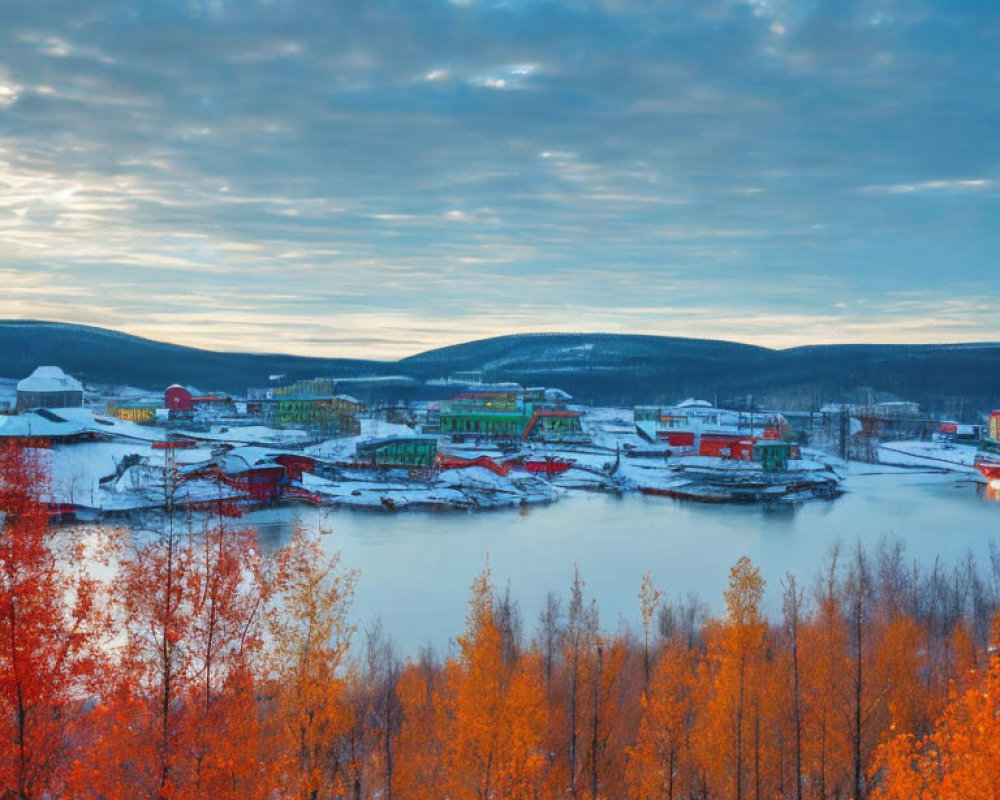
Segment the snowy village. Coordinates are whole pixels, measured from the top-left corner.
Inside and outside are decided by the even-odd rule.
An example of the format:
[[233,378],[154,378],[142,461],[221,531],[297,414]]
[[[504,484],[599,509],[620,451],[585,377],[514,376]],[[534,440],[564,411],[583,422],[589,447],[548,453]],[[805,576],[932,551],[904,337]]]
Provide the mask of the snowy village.
[[855,475],[913,470],[948,473],[990,500],[1000,499],[1000,410],[978,425],[922,418],[916,404],[829,405],[816,412],[723,409],[693,397],[671,405],[601,408],[579,405],[561,388],[483,383],[478,372],[438,380],[428,393],[445,399],[363,405],[332,377],[282,383],[277,375],[266,388],[250,387],[243,397],[174,384],[155,395],[145,390],[87,386],[57,366],[43,365],[26,377],[4,381],[1,394],[0,439],[42,450],[50,476],[50,518],[65,522],[120,518],[148,512],[304,504],[386,511],[406,510],[486,509],[556,502],[575,492],[638,493],[692,502],[778,504],[837,500]]

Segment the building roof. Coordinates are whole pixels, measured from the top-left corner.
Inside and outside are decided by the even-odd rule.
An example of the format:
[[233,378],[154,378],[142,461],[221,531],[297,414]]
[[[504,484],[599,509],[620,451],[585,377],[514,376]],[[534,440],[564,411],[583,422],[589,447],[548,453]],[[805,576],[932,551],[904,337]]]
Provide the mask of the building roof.
[[535,415],[539,417],[545,417],[549,418],[553,417],[560,418],[578,418],[582,416],[580,412],[566,409],[544,408],[536,408]]
[[274,459],[279,453],[273,449],[250,445],[251,446],[236,447],[229,451],[227,455],[242,459],[248,466],[271,466],[275,465]]
[[18,392],[58,392],[83,391],[83,386],[79,381],[63,372],[58,366],[38,366],[30,376],[20,381],[17,386]]
[[285,469],[282,465],[274,460],[279,453],[269,449],[255,446],[246,446],[232,449],[222,457],[220,462],[223,472],[230,474],[236,474],[253,470],[268,469]]
[[676,408],[713,408],[713,406],[710,402],[693,398],[688,398],[677,405]]
[[436,437],[430,436],[419,436],[392,435],[359,442],[355,445],[359,448],[366,448],[377,447],[396,442],[401,442],[405,443],[412,442],[436,442]]
[[0,416],[0,437],[5,438],[11,437],[20,438],[36,437],[45,438],[55,438],[77,436],[86,433],[88,429],[77,423],[68,421],[46,410],[40,410],[26,412],[18,416]]

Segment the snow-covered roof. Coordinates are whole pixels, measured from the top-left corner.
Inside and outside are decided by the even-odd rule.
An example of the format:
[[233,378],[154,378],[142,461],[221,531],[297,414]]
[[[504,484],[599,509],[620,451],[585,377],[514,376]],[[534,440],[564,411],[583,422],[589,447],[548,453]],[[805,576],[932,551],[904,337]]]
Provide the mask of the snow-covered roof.
[[17,386],[18,392],[54,392],[83,391],[83,386],[79,381],[63,372],[58,366],[39,366],[30,376],[20,381]]
[[401,435],[395,434],[386,436],[357,442],[357,448],[364,448],[377,447],[395,442],[418,442],[437,441],[435,436],[421,436],[413,434],[405,434]]
[[151,442],[164,440],[167,432],[160,428],[156,428],[113,417],[96,414],[91,408],[80,408],[67,408],[58,410],[58,415],[70,422],[76,423],[88,430],[111,436]]
[[225,454],[220,461],[222,471],[228,474],[236,474],[262,468],[281,468],[281,465],[274,461],[272,455],[262,448],[247,447],[245,448],[238,448]]
[[274,465],[274,459],[279,453],[269,449],[256,446],[236,447],[229,451],[228,456],[239,458],[246,462],[250,466],[267,465],[269,466]]
[[0,416],[0,437],[55,437],[74,436],[84,433],[87,429],[82,425],[62,419],[51,413],[41,414],[34,412],[27,412],[17,416]]
[[676,408],[711,408],[714,406],[710,402],[703,400],[698,400],[694,398],[688,398],[676,406]]

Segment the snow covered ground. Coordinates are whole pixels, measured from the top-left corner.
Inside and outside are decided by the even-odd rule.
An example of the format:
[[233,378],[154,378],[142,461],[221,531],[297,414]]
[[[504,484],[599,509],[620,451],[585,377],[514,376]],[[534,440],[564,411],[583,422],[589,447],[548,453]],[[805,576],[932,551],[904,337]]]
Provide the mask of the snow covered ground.
[[977,445],[927,441],[896,441],[880,444],[878,448],[880,463],[899,466],[932,468],[962,473],[979,474],[972,466],[978,448]]
[[[259,425],[216,425],[207,431],[171,430],[169,436],[194,438],[199,446],[171,451],[183,476],[177,500],[201,503],[222,498],[239,498],[239,492],[210,474],[214,463],[226,470],[218,449],[256,447],[275,453],[304,454],[321,462],[316,475],[307,473],[287,491],[300,501],[311,498],[327,505],[367,509],[448,508],[475,509],[553,502],[574,491],[633,492],[666,488],[698,479],[699,468],[712,476],[720,471],[720,460],[661,452],[637,435],[630,408],[586,408],[582,423],[593,443],[566,445],[523,443],[517,456],[533,458],[551,457],[573,461],[572,467],[557,475],[536,475],[516,467],[503,476],[478,465],[425,474],[403,470],[361,469],[351,465],[358,443],[371,439],[415,434],[413,427],[367,418],[362,420],[360,435],[316,442],[307,431],[274,429]],[[97,414],[90,408],[77,408],[57,412],[74,428],[100,433],[109,440],[55,445],[47,454],[51,470],[51,501],[91,509],[114,511],[155,507],[163,504],[165,451],[156,444],[168,440],[167,428],[141,425]],[[792,476],[832,476],[833,480],[920,469],[973,475],[974,446],[939,442],[901,441],[879,446],[880,464],[847,463],[814,449],[803,448],[802,459],[789,464]],[[483,454],[501,464],[513,455],[488,445],[456,444],[441,437],[438,450],[472,460]],[[732,469],[758,466],[732,463]]]

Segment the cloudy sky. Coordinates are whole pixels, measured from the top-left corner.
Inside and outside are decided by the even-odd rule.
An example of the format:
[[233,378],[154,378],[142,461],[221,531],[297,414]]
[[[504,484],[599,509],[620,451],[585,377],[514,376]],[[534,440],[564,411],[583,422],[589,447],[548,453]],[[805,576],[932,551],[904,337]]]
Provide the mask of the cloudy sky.
[[228,0],[0,0],[0,317],[71,320],[214,349],[388,358],[500,333],[548,330],[634,332],[724,338],[779,347],[822,342],[1000,340],[1000,6],[993,0]]

